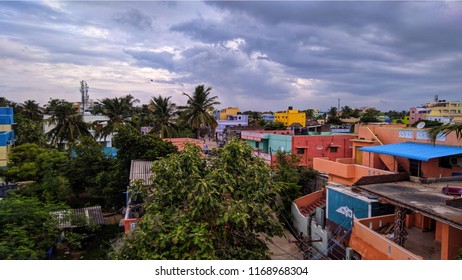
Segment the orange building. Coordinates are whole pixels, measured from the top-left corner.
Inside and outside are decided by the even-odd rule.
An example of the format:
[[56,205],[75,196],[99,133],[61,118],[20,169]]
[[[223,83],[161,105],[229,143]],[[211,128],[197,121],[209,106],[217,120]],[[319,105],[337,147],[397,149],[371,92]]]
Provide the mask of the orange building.
[[[328,175],[328,190],[337,185],[342,186],[344,195],[354,197],[361,194],[363,201],[369,201],[370,205],[380,203],[383,207],[394,207],[394,213],[384,214],[379,212],[361,216],[355,215],[359,208],[350,202],[345,202],[343,206],[335,209],[351,218],[350,223],[343,224],[332,218],[332,204],[337,202],[330,195],[326,196],[325,216],[328,227],[319,230],[319,223],[313,218],[312,230],[318,230],[318,235],[330,236],[329,240],[336,240],[336,251],[343,251],[343,258],[380,259],[454,259],[462,245],[462,197],[452,195],[447,191],[449,187],[457,191],[462,190],[462,154],[461,141],[451,134],[437,139],[435,145],[428,139],[427,130],[408,128],[403,125],[373,124],[375,125],[357,125],[354,130],[359,136],[352,141],[353,157],[344,159],[340,158],[333,161],[326,158],[314,158],[314,168]],[[330,246],[321,248],[331,255]],[[297,210],[308,205],[298,205]],[[305,201],[314,201],[308,197]]]

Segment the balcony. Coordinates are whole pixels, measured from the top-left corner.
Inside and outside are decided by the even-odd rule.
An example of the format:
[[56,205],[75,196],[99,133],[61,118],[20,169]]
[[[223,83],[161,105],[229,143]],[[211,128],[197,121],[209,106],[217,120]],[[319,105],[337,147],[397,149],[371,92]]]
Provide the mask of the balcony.
[[329,174],[330,180],[338,183],[350,185],[354,184],[358,180],[366,176],[372,176],[383,175],[398,174],[389,171],[353,164],[351,159],[337,159],[336,161],[332,161],[327,158],[314,158],[313,163],[313,168],[321,172]]
[[440,255],[440,245],[434,240],[435,232],[424,232],[415,228],[407,228],[408,236],[405,244],[406,248],[400,246],[389,239],[385,235],[378,232],[380,228],[382,228],[388,224],[394,224],[395,214],[355,220],[349,245],[352,248],[361,255],[363,259],[374,260],[415,260],[430,259],[439,259]]

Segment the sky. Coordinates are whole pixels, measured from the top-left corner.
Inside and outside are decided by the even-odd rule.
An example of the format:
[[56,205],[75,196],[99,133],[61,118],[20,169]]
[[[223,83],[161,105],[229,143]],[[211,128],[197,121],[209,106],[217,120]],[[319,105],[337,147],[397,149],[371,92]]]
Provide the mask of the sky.
[[374,107],[382,111],[395,110],[401,111],[433,101],[435,95],[448,101],[462,101],[462,2],[458,1],[263,1],[140,1],[0,1],[0,95],[19,103],[32,99],[43,105],[53,98],[80,101],[80,81],[85,80],[89,87],[89,96],[96,101],[131,94],[143,104],[148,103],[153,96],[170,97],[178,105],[185,105],[187,98],[183,93],[191,94],[197,85],[204,84],[221,103],[217,108],[238,107],[242,110],[269,111],[285,110],[289,106],[301,110],[312,108],[323,110],[338,106],[363,107]]

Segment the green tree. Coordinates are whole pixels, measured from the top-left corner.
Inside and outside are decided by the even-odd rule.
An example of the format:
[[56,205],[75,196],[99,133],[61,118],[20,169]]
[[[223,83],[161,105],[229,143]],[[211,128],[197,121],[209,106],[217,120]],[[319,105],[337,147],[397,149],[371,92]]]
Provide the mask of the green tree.
[[212,88],[208,87],[206,90],[203,85],[198,85],[195,89],[194,93],[191,95],[184,93],[182,94],[188,97],[187,104],[188,105],[180,107],[182,117],[186,120],[191,129],[196,131],[196,138],[199,139],[200,137],[200,131],[202,128],[209,127],[213,131],[217,126],[217,122],[212,115],[214,109],[213,105],[218,105],[221,103],[216,100],[217,96],[210,97]]
[[331,107],[327,114],[327,119],[326,123],[328,124],[337,125],[342,124],[342,122],[339,116],[338,117],[338,112],[336,107]]
[[50,104],[49,108],[53,110],[50,118],[46,121],[50,124],[55,126],[45,135],[51,140],[51,144],[58,147],[64,148],[67,144],[69,156],[71,156],[72,149],[77,144],[78,140],[85,136],[89,136],[92,137],[90,130],[91,125],[85,122],[82,115],[76,112],[68,102],[64,101],[59,101],[56,103]]
[[20,181],[34,181],[18,191],[21,195],[40,198],[42,201],[53,202],[67,202],[72,195],[68,182],[64,175],[69,159],[66,153],[53,149],[47,149],[34,144],[23,144],[12,149],[6,174],[6,179],[13,182]]
[[66,176],[74,193],[76,194],[85,193],[85,192],[91,194],[93,198],[103,197],[97,185],[97,176],[102,172],[109,170],[114,161],[105,157],[104,153],[102,151],[102,146],[92,138],[88,137],[84,137],[81,141],[75,148],[75,152],[76,156],[70,160],[69,167],[66,172]]
[[13,107],[15,103],[9,100],[4,97],[0,97],[0,107]]
[[183,152],[171,155],[154,163],[153,170],[152,186],[143,187],[139,186],[138,190],[144,194],[145,202],[145,215],[132,233],[124,237],[112,254],[113,258],[122,259],[269,259],[268,247],[260,236],[270,237],[282,234],[282,226],[275,217],[277,188],[270,176],[270,168],[260,159],[252,156],[252,148],[244,143],[234,139],[222,149],[218,150],[211,157],[203,158],[201,149],[194,145],[187,146]]
[[34,143],[42,147],[46,146],[46,138],[43,129],[43,125],[42,121],[35,121],[24,117],[20,114],[15,116],[16,125],[14,129],[15,135],[17,138],[14,145],[18,146],[27,143]]
[[306,111],[305,109],[306,119],[308,121],[310,121],[315,119],[315,116],[314,109],[307,109]]
[[363,114],[360,118],[360,122],[366,123],[373,122],[379,122],[379,117],[381,113],[380,111],[374,108],[368,108]]
[[69,159],[67,158],[66,154],[55,149],[47,149],[34,144],[27,143],[13,148],[9,156],[8,168],[6,174],[8,181],[39,181],[43,179],[47,170],[52,170],[57,174],[63,170]]
[[33,100],[26,100],[26,101],[18,106],[19,111],[18,113],[25,118],[34,121],[41,121],[43,118],[42,111],[42,107],[41,109],[38,103],[37,103]]
[[285,130],[286,128],[284,124],[285,123],[279,122],[269,122],[265,124],[264,129],[265,130]]
[[350,118],[352,116],[353,110],[351,107],[347,106],[343,106],[341,109],[341,114],[342,118]]
[[96,180],[100,193],[104,198],[106,205],[117,209],[123,206],[125,202],[125,193],[126,189],[129,184],[129,179],[131,160],[157,160],[177,151],[176,147],[172,143],[163,141],[153,134],[143,135],[139,132],[126,127],[121,127],[114,139],[115,146],[118,150],[117,159],[110,159],[108,170],[101,172],[97,175]]
[[131,117],[133,113],[134,103],[140,101],[135,99],[132,95],[125,95],[127,96],[112,98],[105,98],[99,102],[101,102],[102,110],[102,114],[108,117],[110,119],[107,121],[96,122],[95,125],[99,123],[105,122],[106,124],[101,126],[97,126],[95,138],[102,137],[105,139],[109,134],[113,132],[117,132],[121,127],[128,126],[133,128],[135,124],[131,121]]
[[43,203],[39,199],[32,197],[22,197],[14,195],[10,195],[0,201],[0,259],[15,260],[45,259],[47,250],[53,246],[60,233],[58,228],[56,219],[50,214],[53,211],[60,210],[66,207],[59,205]]
[[160,95],[156,97],[152,97],[150,102],[149,107],[152,112],[153,116],[153,122],[154,126],[151,132],[158,134],[160,138],[169,137],[173,137],[177,135],[177,130],[178,128],[176,124],[175,119],[177,116],[177,112],[176,105],[170,101],[170,97],[165,98]]

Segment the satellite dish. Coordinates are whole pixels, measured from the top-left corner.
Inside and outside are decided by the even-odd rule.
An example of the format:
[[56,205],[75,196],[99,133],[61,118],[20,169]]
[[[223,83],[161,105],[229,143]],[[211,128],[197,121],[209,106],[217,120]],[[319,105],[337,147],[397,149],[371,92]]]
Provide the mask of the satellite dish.
[[426,124],[424,123],[426,122],[419,122],[416,127],[419,129],[420,129],[424,128]]

